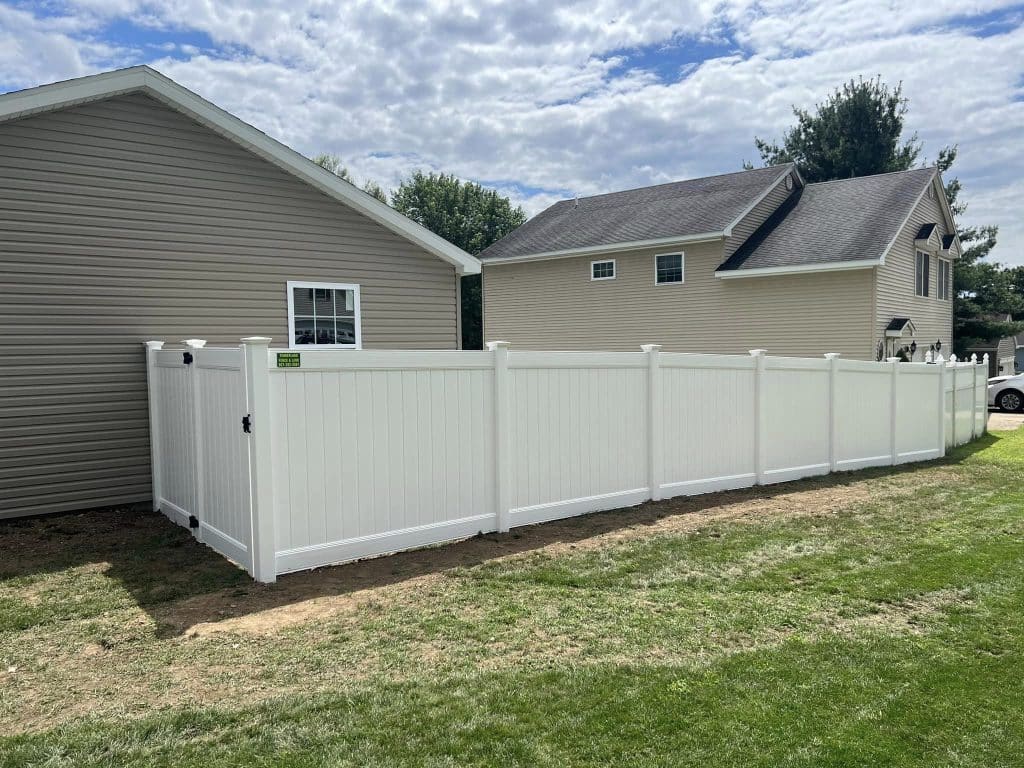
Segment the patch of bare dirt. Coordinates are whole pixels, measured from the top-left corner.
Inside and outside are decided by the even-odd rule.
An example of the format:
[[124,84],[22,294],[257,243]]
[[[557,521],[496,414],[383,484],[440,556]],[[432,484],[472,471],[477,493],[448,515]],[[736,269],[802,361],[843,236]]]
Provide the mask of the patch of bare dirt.
[[940,465],[924,471],[917,469],[914,484],[900,483],[899,475],[851,479],[838,475],[802,482],[799,488],[761,487],[647,503],[640,506],[520,528],[508,534],[488,534],[460,542],[281,577],[275,585],[252,585],[241,598],[233,588],[201,595],[157,609],[156,620],[173,631],[196,635],[229,632],[262,635],[357,610],[371,598],[388,602],[403,599],[402,594],[440,587],[453,569],[513,558],[532,552],[555,556],[569,552],[598,549],[648,536],[690,533],[714,524],[730,522],[755,523],[770,519],[835,515],[871,498],[896,498],[914,494],[920,482],[943,483],[956,470]]

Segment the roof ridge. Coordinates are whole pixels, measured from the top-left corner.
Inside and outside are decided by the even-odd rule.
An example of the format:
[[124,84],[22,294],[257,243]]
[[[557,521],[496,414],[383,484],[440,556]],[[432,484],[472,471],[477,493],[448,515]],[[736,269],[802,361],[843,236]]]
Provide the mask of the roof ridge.
[[937,166],[932,165],[916,168],[906,169],[899,171],[893,171],[876,174],[870,174],[859,176],[854,176],[838,179],[833,179],[825,181],[809,183],[804,186],[808,187],[825,185],[885,176],[914,173],[920,171],[931,170],[934,174],[937,170]]
[[748,169],[719,174],[715,174],[678,180],[651,185],[645,185],[607,192],[576,198],[568,198],[557,201],[554,205],[565,203],[573,203],[577,200],[582,201],[643,190],[648,190],[710,179],[740,175],[753,172],[766,171],[773,169],[781,169],[785,167],[794,167],[794,163],[790,162],[781,164]]

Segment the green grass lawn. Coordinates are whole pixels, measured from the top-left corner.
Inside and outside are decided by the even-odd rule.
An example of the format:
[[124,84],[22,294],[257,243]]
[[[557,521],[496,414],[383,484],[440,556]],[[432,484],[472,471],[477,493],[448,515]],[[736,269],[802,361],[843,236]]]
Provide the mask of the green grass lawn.
[[586,766],[1019,766],[1024,764],[1024,430],[990,435],[939,463],[834,476],[773,487],[657,503],[283,579],[274,586],[259,586],[159,516],[104,512],[0,524],[0,766]]

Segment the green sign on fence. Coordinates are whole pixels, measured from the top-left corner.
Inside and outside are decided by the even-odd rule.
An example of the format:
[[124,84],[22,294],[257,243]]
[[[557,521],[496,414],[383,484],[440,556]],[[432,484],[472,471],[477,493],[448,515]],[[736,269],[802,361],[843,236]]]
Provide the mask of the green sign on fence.
[[300,358],[300,353],[296,352],[279,352],[277,355],[277,368],[299,368],[301,363]]

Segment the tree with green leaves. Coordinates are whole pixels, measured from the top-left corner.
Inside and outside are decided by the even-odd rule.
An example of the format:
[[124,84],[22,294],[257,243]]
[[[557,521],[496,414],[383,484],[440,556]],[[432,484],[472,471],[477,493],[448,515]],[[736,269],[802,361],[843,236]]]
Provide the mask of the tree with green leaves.
[[[354,184],[351,174],[337,155],[322,153],[313,158],[313,162],[317,164],[344,180]],[[382,202],[387,203],[387,193],[376,181],[368,180],[361,189]]]
[[[475,255],[525,222],[527,216],[521,207],[512,205],[508,198],[493,190],[472,182],[462,181],[453,175],[416,171],[393,192],[391,204],[396,210],[467,252]],[[483,348],[481,280],[479,274],[462,278],[462,342],[465,349]]]
[[[794,161],[807,183],[811,183],[905,170],[915,167],[924,149],[916,134],[904,139],[904,122],[909,106],[900,83],[891,89],[879,78],[866,80],[862,78],[843,84],[812,112],[793,107],[796,125],[784,134],[781,144],[755,137],[755,145],[765,166]],[[1014,288],[1012,272],[995,263],[984,260],[995,246],[998,227],[990,226],[958,227],[963,252],[954,267],[954,347],[959,355],[979,342],[990,341],[1024,330],[1024,324],[1007,323],[1002,320],[1007,313],[1024,318],[1024,294]],[[954,176],[945,183],[946,195],[955,216],[963,214],[967,206],[960,198],[961,184]],[[957,157],[957,146],[939,150],[936,165],[943,174],[951,168]]]

